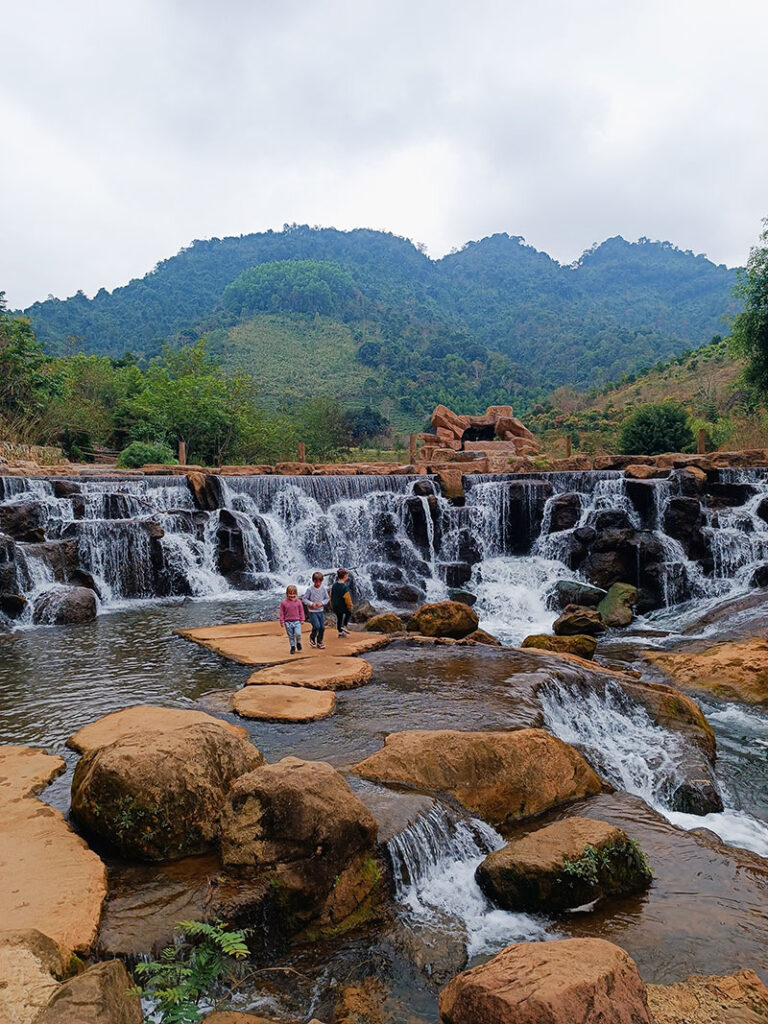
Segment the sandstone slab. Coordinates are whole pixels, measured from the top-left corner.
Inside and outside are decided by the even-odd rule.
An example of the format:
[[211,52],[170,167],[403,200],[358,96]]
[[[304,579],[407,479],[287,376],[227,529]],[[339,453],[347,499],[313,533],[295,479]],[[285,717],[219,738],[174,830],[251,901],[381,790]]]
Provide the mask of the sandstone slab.
[[492,901],[507,910],[554,912],[585,905],[603,897],[640,892],[650,885],[653,876],[641,852],[622,830],[599,820],[571,817],[534,831],[489,854],[477,869],[475,877],[481,889]]
[[247,631],[223,635],[205,636],[213,630],[199,631],[184,631],[180,635],[240,664],[269,666],[289,662],[294,664],[300,661],[327,656],[349,656],[376,649],[390,642],[390,638],[382,634],[354,632],[344,637],[338,637],[334,627],[333,616],[327,616],[328,627],[325,638],[326,652],[320,652],[310,647],[308,642],[310,627],[307,622],[303,628],[303,650],[292,656],[284,629],[277,622],[249,624],[253,627]]
[[695,690],[709,692],[720,698],[754,704],[768,704],[768,638],[753,638],[748,640],[722,643],[698,653],[681,652],[677,653],[647,652],[645,656],[672,678],[677,685]]
[[584,1024],[652,1024],[644,985],[631,958],[617,946],[600,939],[570,939],[559,941],[521,943],[507,947],[487,963],[458,975],[439,993],[440,1024]]
[[107,715],[84,727],[67,740],[67,746],[82,754],[110,744],[132,733],[147,735],[171,731],[188,725],[205,723],[216,725],[237,738],[248,739],[248,732],[244,727],[236,725],[195,710],[165,708],[152,705],[136,705]]
[[261,686],[265,685],[303,687],[320,690],[348,689],[365,684],[373,677],[371,664],[360,658],[348,657],[334,657],[322,652],[310,659],[301,661],[292,661],[260,670],[252,674],[247,681],[248,685]]
[[555,806],[600,792],[602,785],[599,778],[575,749],[542,730],[525,729],[506,732],[412,731],[389,734],[385,746],[355,767],[356,774],[372,781],[451,795],[468,810],[495,824],[527,818]]
[[648,1003],[653,1016],[654,1024],[768,1024],[768,989],[752,970],[741,970],[732,975],[724,976],[693,976],[678,984],[667,986],[649,985],[647,989]]
[[112,844],[126,858],[152,861],[176,859],[208,851],[218,839],[220,809],[233,780],[263,764],[264,758],[255,747],[212,722],[198,722],[160,733],[131,733],[83,755],[75,770],[72,785],[72,815],[87,831]]
[[100,859],[69,826],[60,812],[36,799],[34,795],[65,769],[64,760],[24,746],[0,747],[0,861],[0,920],[4,929],[13,930],[37,929],[63,947],[79,953],[88,951],[95,942],[102,905],[106,894],[106,870]]
[[247,686],[232,697],[232,708],[238,714],[246,718],[270,721],[299,722],[307,722],[328,717],[333,711],[335,704],[335,693],[331,690],[320,690],[294,685],[262,685],[258,686]]

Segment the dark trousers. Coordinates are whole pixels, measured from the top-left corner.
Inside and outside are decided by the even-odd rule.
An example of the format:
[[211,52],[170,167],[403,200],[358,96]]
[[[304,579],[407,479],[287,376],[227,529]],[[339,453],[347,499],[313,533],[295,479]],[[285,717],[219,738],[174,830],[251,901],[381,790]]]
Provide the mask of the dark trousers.
[[340,632],[346,627],[350,620],[351,614],[345,605],[343,608],[335,608],[333,609],[337,619],[338,632]]
[[325,616],[323,611],[313,611],[309,610],[309,619],[312,627],[310,640],[317,643],[323,643],[325,627]]

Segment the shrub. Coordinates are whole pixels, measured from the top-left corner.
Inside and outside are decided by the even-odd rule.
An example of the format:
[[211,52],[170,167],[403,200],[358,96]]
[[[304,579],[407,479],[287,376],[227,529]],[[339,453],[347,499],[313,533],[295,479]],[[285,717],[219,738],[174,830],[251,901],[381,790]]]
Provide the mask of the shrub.
[[151,442],[133,441],[119,453],[116,466],[124,468],[139,468],[146,464],[162,464],[166,465],[177,464],[177,460],[174,456],[172,449],[166,444],[161,442]]
[[655,455],[667,452],[683,452],[694,444],[694,437],[688,421],[688,414],[684,408],[675,402],[669,401],[664,403],[644,405],[631,415],[621,428],[619,443],[620,451],[625,454]]

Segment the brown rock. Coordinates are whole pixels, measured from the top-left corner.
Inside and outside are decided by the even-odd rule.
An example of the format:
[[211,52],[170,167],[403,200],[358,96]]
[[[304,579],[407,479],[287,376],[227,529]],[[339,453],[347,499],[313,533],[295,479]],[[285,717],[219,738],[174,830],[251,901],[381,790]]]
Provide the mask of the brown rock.
[[487,963],[460,974],[440,992],[440,1024],[597,1024],[652,1024],[643,983],[631,958],[617,946],[600,939],[570,939],[559,941],[521,943],[509,946]]
[[356,774],[373,781],[409,787],[430,792],[449,794],[470,811],[495,824],[527,818],[555,806],[599,792],[602,788],[600,780],[576,750],[542,730],[526,729],[506,732],[412,731],[389,734],[385,746],[355,767]]
[[82,728],[68,739],[66,745],[77,752],[84,753],[106,746],[127,735],[138,732],[144,735],[163,733],[194,724],[206,723],[222,728],[233,736],[244,739],[249,737],[245,728],[191,709],[173,709],[150,705],[137,705],[107,715]]
[[95,942],[102,905],[106,894],[106,871],[99,857],[72,831],[60,812],[36,799],[34,795],[65,769],[64,761],[29,747],[5,746],[0,749],[0,870],[0,923],[7,930],[37,929],[64,948],[80,953],[88,951]]
[[634,615],[633,609],[638,599],[638,592],[636,587],[630,584],[622,583],[615,583],[610,586],[607,593],[597,606],[598,614],[605,625],[609,627],[623,627],[628,625],[632,622]]
[[490,419],[497,420],[503,418],[510,418],[514,417],[514,408],[510,405],[493,405],[486,408],[485,415]]
[[753,638],[748,640],[722,643],[698,653],[683,652],[675,653],[647,652],[645,656],[672,678],[677,685],[693,690],[709,692],[723,699],[741,701],[752,704],[768,704],[768,640],[761,638]]
[[121,961],[109,960],[90,967],[81,974],[62,984],[36,1019],[34,1024],[142,1024],[143,1017],[139,995],[131,994],[133,983]]
[[232,699],[232,708],[238,714],[246,718],[270,721],[307,722],[328,717],[333,711],[335,704],[335,693],[331,690],[326,691],[291,685],[265,685],[261,686],[248,686],[236,692]]
[[68,625],[92,622],[97,617],[97,605],[95,593],[90,588],[79,586],[68,586],[50,589],[38,596],[35,601],[33,619],[35,623],[51,625]]
[[368,631],[384,633],[394,633],[403,631],[406,627],[403,621],[397,614],[390,612],[378,614],[369,619],[364,628]]
[[741,970],[732,975],[724,976],[693,976],[678,984],[667,986],[649,985],[647,989],[648,1002],[655,1024],[768,1024],[768,989],[752,970]]
[[204,722],[157,733],[134,733],[123,736],[107,746],[87,752],[77,764],[72,784],[72,816],[87,830],[112,844],[126,857],[149,861],[172,860],[206,851],[214,845],[218,837],[220,808],[233,780],[263,764],[264,759],[256,747],[214,724]]
[[221,813],[221,857],[224,868],[236,877],[266,877],[277,890],[289,916],[300,925],[312,920],[335,924],[349,916],[370,893],[379,878],[371,857],[378,827],[370,812],[337,771],[324,762],[314,762],[288,757],[276,764],[262,766],[234,782]]
[[387,1024],[392,1019],[386,1008],[387,991],[377,978],[368,978],[357,984],[347,984],[341,990],[333,1013],[332,1024]]
[[531,648],[548,651],[559,654],[570,654],[588,660],[593,659],[597,645],[597,640],[591,636],[576,634],[568,636],[552,636],[544,634],[537,634],[526,637],[521,644],[521,648]]
[[624,473],[626,477],[638,480],[645,480],[665,477],[669,475],[669,471],[652,465],[636,464],[631,464],[625,467]]
[[452,600],[423,605],[415,611],[408,623],[408,630],[427,636],[439,636],[460,639],[477,630],[479,622],[477,615],[469,606]]
[[572,817],[534,831],[489,854],[477,869],[475,877],[482,891],[495,903],[507,910],[554,912],[583,905],[607,896],[634,893],[646,889],[652,881],[652,874],[641,852],[621,829],[598,820]]
[[558,619],[553,624],[553,630],[556,635],[561,636],[586,635],[596,636],[606,632],[606,628],[598,612],[595,608],[577,605],[568,604]]
[[461,642],[464,643],[471,642],[496,647],[501,647],[502,643],[498,638],[482,629],[477,629],[465,637]]
[[205,1024],[279,1024],[273,1020],[254,1015],[247,1013],[232,1011],[218,1011],[203,1018]]
[[66,973],[70,959],[69,955],[49,937],[34,929],[0,933],[0,1019],[6,1024],[32,1024],[39,1010],[44,1007]]
[[527,439],[534,440],[534,437],[530,430],[518,419],[512,416],[500,416],[496,421],[496,433],[500,436],[507,433],[513,436]]
[[313,471],[313,467],[309,463],[293,462],[283,462],[275,464],[274,469],[275,473],[281,475],[312,475]]
[[443,405],[437,405],[432,413],[431,422],[435,429],[439,427],[449,430],[459,438],[469,425],[469,417],[458,415]]
[[372,668],[370,663],[360,658],[350,657],[338,657],[320,654],[306,660],[292,661],[260,670],[252,674],[247,681],[248,685],[292,686],[323,690],[349,689],[369,682],[372,677]]

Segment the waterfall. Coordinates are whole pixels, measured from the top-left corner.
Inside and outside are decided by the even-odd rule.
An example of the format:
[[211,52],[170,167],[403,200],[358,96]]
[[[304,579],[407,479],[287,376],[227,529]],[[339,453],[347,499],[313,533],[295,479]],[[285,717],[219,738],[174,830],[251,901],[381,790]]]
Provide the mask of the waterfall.
[[466,931],[468,957],[496,950],[512,942],[541,939],[548,936],[542,920],[531,916],[494,909],[479,888],[474,877],[476,868],[488,853],[505,845],[502,837],[486,823],[477,819],[460,817],[437,801],[432,808],[388,842],[387,851],[391,862],[396,898],[406,919],[433,928],[456,928],[456,922]]
[[720,785],[726,807],[722,812],[696,815],[673,811],[670,805],[672,795],[682,779],[680,768],[685,752],[684,741],[677,735],[655,724],[645,709],[632,701],[616,683],[607,683],[603,694],[552,681],[538,693],[547,729],[564,741],[579,748],[595,769],[615,787],[640,797],[675,825],[685,829],[706,828],[716,833],[726,842],[768,857],[768,824],[734,807],[726,786]]

